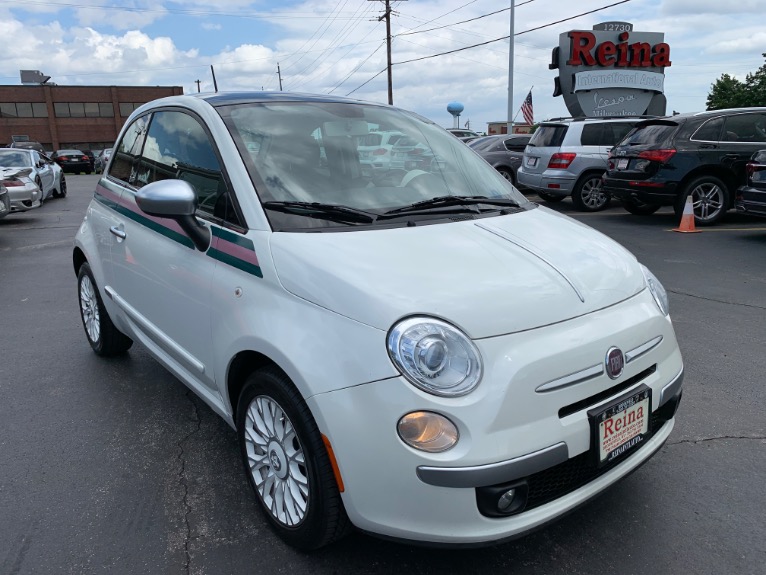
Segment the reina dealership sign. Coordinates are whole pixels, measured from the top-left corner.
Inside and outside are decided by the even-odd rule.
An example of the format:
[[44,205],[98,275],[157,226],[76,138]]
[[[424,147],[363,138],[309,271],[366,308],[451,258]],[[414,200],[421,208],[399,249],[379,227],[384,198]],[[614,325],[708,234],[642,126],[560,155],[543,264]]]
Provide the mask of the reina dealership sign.
[[560,69],[560,75],[555,80],[554,96],[562,96],[572,116],[598,117],[602,116],[665,115],[666,101],[664,95],[664,69],[671,65],[670,46],[664,42],[664,33],[634,32],[632,24],[624,22],[606,22],[595,26],[592,31],[575,30],[560,34],[560,45],[554,49],[550,69]]

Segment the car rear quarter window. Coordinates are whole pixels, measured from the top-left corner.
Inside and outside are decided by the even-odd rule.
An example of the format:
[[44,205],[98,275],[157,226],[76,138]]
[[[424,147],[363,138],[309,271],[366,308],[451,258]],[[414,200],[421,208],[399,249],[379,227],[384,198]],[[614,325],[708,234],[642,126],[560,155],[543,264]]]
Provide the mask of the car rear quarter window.
[[536,130],[529,143],[529,145],[537,147],[561,147],[569,126],[563,125],[542,125]]
[[[611,139],[612,134],[611,131],[607,125],[600,123],[595,123],[593,124],[585,124],[583,127],[581,137],[581,145],[586,146],[603,146],[608,139]],[[606,133],[608,133],[608,138],[606,137]]]
[[626,137],[620,144],[624,145],[628,144],[633,145],[657,145],[669,141],[678,128],[678,124],[674,122],[664,121],[654,121],[649,123],[645,123],[637,125],[635,130]]

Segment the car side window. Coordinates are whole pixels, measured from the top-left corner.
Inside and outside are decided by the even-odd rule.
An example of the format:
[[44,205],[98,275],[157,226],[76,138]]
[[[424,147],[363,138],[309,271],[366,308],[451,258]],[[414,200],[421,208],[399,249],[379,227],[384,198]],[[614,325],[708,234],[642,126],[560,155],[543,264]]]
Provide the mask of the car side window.
[[134,185],[138,188],[152,182],[168,179],[179,179],[188,182],[195,190],[198,202],[197,215],[219,219],[241,226],[241,222],[234,207],[218,158],[210,138],[198,120],[189,114],[177,111],[162,111],[154,113],[147,135],[142,155],[137,168]]
[[127,128],[119,143],[114,150],[114,157],[107,175],[125,182],[134,186],[135,170],[143,145],[150,116],[146,115],[138,118]]
[[723,140],[728,141],[751,142],[766,142],[766,114],[760,113],[747,113],[727,117],[725,122],[724,135]]
[[[597,123],[592,124],[587,124],[583,125],[581,137],[581,145],[586,146],[599,146],[608,145],[604,143],[605,137],[604,133],[605,124]],[[609,137],[611,137],[611,130],[609,130]]]
[[724,120],[723,118],[715,118],[706,122],[696,130],[690,139],[696,141],[718,142],[721,136],[721,130],[723,126]]

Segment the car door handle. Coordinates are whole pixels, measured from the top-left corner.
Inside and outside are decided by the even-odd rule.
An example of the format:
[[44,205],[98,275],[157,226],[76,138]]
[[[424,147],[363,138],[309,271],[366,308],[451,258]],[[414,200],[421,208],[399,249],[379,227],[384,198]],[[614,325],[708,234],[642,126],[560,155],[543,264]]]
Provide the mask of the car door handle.
[[723,158],[729,160],[736,160],[740,158],[740,155],[736,154],[727,154],[723,156]]
[[127,235],[126,234],[124,230],[123,230],[118,226],[113,226],[111,227],[110,228],[110,232],[114,235],[121,239],[125,239]]

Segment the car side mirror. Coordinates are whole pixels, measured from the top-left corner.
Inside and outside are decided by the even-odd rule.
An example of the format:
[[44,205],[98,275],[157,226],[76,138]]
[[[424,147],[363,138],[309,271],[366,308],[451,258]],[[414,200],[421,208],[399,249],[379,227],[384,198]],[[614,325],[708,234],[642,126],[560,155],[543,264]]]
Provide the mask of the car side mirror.
[[175,220],[191,240],[199,251],[206,251],[210,244],[210,231],[196,219],[195,214],[197,206],[197,196],[192,186],[186,181],[174,179],[169,179],[150,183],[140,189],[136,196],[136,203],[143,212],[151,216],[167,218]]

